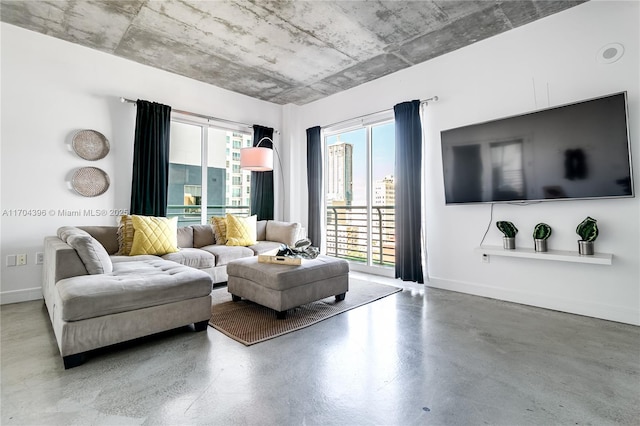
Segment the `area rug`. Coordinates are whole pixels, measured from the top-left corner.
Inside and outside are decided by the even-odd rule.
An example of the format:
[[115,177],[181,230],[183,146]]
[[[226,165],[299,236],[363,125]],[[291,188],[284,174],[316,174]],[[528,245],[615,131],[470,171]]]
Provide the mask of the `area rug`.
[[349,282],[349,290],[344,301],[337,302],[333,296],[289,310],[286,319],[278,320],[275,311],[248,301],[233,302],[226,288],[215,289],[212,293],[212,315],[209,325],[230,337],[248,346],[286,334],[312,325],[331,317],[401,291],[401,288],[372,282],[358,280],[352,278]]

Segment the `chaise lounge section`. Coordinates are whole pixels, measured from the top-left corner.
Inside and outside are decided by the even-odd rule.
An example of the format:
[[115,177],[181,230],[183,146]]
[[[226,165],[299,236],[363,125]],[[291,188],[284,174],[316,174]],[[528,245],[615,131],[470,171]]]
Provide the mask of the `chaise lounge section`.
[[[63,227],[58,230],[58,235],[45,238],[43,294],[65,369],[83,364],[86,352],[99,348],[192,324],[196,331],[206,330],[211,314],[211,292],[213,284],[227,281],[227,264],[231,261],[277,250],[281,244],[293,244],[300,233],[300,224],[274,221],[259,221],[257,236],[263,239],[248,247],[217,244],[211,225],[195,225],[177,228],[178,251],[159,256],[153,255],[120,256],[120,245],[117,226]],[[276,241],[266,241],[267,234]]]

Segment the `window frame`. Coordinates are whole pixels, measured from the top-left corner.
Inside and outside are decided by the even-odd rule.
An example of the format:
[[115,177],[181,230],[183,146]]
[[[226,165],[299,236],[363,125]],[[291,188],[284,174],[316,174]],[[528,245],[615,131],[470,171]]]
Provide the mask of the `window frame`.
[[[248,136],[251,141],[248,146],[252,146],[253,133],[252,129],[241,125],[236,125],[226,122],[220,122],[212,119],[202,118],[172,111],[171,116],[171,122],[175,122],[200,127],[200,156],[201,180],[200,184],[202,193],[201,200],[200,224],[205,224],[209,223],[208,204],[208,181],[207,177],[210,130],[228,132]],[[225,138],[225,172],[227,184],[229,182],[229,173],[233,174],[232,168],[237,160],[233,160],[233,153],[227,155],[229,136]],[[236,207],[233,204],[228,206],[225,199],[224,207]],[[238,207],[243,207],[240,203]],[[232,140],[230,145],[233,146]],[[250,184],[250,176],[248,181]]]
[[[327,138],[341,134],[361,129],[365,129],[366,147],[366,172],[367,186],[366,190],[367,210],[367,258],[366,262],[356,262],[349,261],[350,267],[354,270],[392,277],[394,276],[394,268],[387,266],[377,265],[372,262],[373,251],[372,240],[372,212],[374,191],[372,177],[373,177],[372,162],[372,139],[373,127],[384,125],[390,123],[395,123],[395,119],[393,110],[387,110],[366,116],[347,120],[321,129],[321,133],[323,160],[323,166],[324,170],[328,170],[328,153]],[[328,204],[326,195],[328,174],[325,172],[323,177],[322,204],[323,213],[322,226],[325,241],[323,245],[326,245],[327,229],[327,213]],[[339,243],[336,239],[336,245]]]

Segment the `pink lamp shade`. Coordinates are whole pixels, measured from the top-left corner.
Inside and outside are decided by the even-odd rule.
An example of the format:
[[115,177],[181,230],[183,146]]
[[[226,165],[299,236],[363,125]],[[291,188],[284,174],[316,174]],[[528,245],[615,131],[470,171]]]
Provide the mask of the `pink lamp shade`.
[[241,169],[255,171],[273,171],[273,150],[269,148],[259,147],[250,147],[248,148],[244,148],[240,150],[240,165]]

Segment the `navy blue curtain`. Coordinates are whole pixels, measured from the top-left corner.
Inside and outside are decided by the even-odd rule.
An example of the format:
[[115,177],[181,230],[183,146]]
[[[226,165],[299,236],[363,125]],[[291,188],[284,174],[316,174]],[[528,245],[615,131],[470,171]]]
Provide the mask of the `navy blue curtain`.
[[137,99],[137,109],[134,148],[132,186],[130,214],[165,217],[167,212],[168,176],[169,162],[170,128],[171,107],[156,103]]
[[[251,215],[257,215],[257,220],[274,220],[274,188],[273,171],[268,171],[264,172],[251,172],[251,205],[250,207]],[[267,137],[273,140],[273,135],[274,129],[257,125],[254,125],[253,146],[257,146],[262,138]],[[274,149],[272,142],[266,140],[259,144],[262,147]],[[275,151],[274,158],[276,158]]]
[[307,175],[308,197],[308,226],[307,235],[314,247],[320,247],[322,238],[321,229],[322,213],[321,209],[322,203],[322,193],[321,195],[323,168],[321,149],[321,128],[318,126],[306,129],[307,137]]
[[395,125],[395,206],[395,276],[405,281],[424,282],[422,266],[421,231],[421,193],[422,131],[420,117],[420,100],[415,100],[394,105]]

